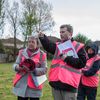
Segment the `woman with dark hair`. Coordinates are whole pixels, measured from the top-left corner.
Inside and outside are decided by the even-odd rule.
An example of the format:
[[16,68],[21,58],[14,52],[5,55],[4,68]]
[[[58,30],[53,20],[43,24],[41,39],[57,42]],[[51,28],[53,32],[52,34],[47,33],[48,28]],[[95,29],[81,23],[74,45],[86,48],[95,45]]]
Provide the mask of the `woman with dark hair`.
[[100,56],[98,54],[98,46],[94,43],[90,43],[86,48],[86,53],[87,51],[88,58],[85,68],[83,68],[82,73],[81,81],[79,86],[77,100],[86,100],[86,98],[87,96],[87,100],[96,100],[97,90],[98,85],[99,81],[99,75],[100,61]]

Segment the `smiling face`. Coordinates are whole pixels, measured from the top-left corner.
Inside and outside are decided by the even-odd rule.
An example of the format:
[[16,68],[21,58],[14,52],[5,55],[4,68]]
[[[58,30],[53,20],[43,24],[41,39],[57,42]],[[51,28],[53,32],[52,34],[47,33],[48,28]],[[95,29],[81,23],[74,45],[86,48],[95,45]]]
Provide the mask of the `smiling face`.
[[28,48],[34,50],[37,48],[38,44],[37,43],[37,39],[33,37],[29,37],[28,40]]
[[71,39],[72,35],[71,33],[67,31],[67,27],[62,27],[64,28],[60,28],[60,35],[61,39],[63,42],[67,40]]

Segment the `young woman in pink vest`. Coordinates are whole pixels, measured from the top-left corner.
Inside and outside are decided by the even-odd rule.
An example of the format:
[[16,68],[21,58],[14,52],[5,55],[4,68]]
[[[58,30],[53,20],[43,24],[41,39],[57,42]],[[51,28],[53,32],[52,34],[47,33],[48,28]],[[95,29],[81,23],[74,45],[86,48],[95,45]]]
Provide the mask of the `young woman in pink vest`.
[[[54,58],[53,58],[49,73],[49,83],[52,88],[52,92],[54,99],[55,100],[76,100],[77,98],[77,91],[80,80],[81,74],[81,68],[83,68],[85,66],[86,62],[86,54],[84,48],[84,44],[78,42],[73,40],[72,36],[73,34],[73,27],[71,25],[67,24],[63,25],[61,25],[60,30],[60,35],[61,39],[59,43],[55,43],[49,40],[48,37],[40,32],[39,34],[40,38],[39,38],[45,50],[50,53],[54,55]],[[69,41],[67,40],[71,41],[71,43],[75,49],[78,56],[78,58],[76,58],[73,56],[69,55],[69,56],[64,53],[60,53],[60,50],[58,49],[58,45],[61,44],[65,43],[67,41]],[[66,47],[65,50],[66,52]]]
[[100,62],[100,56],[98,54],[98,47],[95,43],[91,43],[86,47],[86,51],[88,55],[89,59],[87,61],[85,68],[83,68],[82,73],[82,75],[80,85],[79,87],[77,100],[96,100],[97,90],[97,89],[99,82],[99,76]]
[[20,50],[18,56],[14,65],[13,68],[16,72],[16,74],[13,82],[14,86],[13,88],[13,92],[17,97],[18,95],[18,99],[16,100],[40,100],[41,95],[42,97],[42,92],[43,84],[41,84],[37,85],[36,82],[38,82],[34,80],[36,76],[38,76],[45,75],[47,71],[46,55],[47,54],[43,52],[39,47],[39,45],[38,38],[34,36],[30,36],[29,38],[28,36],[28,44],[27,48],[23,49]]

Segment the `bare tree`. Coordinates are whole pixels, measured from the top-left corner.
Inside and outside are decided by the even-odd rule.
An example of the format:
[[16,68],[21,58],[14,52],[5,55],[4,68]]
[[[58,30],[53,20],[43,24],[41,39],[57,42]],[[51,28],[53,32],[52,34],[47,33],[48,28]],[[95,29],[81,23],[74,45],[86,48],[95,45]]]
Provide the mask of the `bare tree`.
[[[25,41],[27,40],[27,36],[33,34],[38,30],[39,31],[44,31],[48,30],[52,28],[53,25],[54,27],[54,23],[51,12],[52,10],[51,4],[50,4],[46,2],[43,1],[45,0],[22,0],[23,10],[23,14],[22,19],[20,23],[23,31],[23,35],[25,36]],[[26,42],[25,43],[26,45]]]
[[16,40],[17,32],[19,24],[19,17],[18,19],[19,13],[19,6],[17,2],[13,2],[13,6],[9,9],[5,9],[7,10],[7,14],[8,16],[7,17],[10,24],[12,28],[11,28],[13,33],[14,39],[14,59],[15,61],[16,53]]
[[44,2],[44,0],[38,0],[36,6],[36,15],[38,20],[38,24],[36,24],[36,30],[43,31],[49,30],[52,29],[53,25],[54,27],[54,22],[52,17],[52,13],[51,12],[53,7],[52,6],[50,3]]
[[4,8],[5,0],[0,0],[0,35],[4,34],[3,33],[4,26],[5,24],[4,20],[5,18],[5,12]]

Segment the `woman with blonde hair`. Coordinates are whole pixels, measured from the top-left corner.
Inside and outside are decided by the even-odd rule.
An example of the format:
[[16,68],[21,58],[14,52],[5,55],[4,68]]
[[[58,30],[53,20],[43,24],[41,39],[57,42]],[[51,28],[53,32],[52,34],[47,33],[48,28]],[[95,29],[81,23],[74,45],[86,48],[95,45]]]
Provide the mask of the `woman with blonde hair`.
[[34,100],[39,100],[42,95],[42,92],[43,84],[41,84],[37,85],[35,80],[33,79],[37,77],[37,76],[41,76],[46,74],[47,70],[47,64],[46,57],[46,53],[45,53],[40,49],[39,45],[38,38],[34,36],[29,36],[28,39],[28,46],[24,49],[19,50],[19,53],[15,63],[13,67],[14,71],[15,69],[16,74],[13,82],[14,86],[13,89],[13,93],[19,98],[16,100],[29,100],[27,99]]

